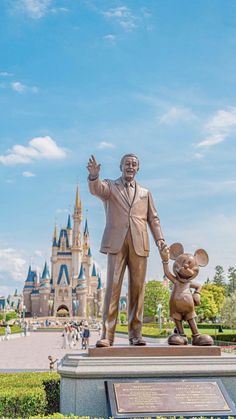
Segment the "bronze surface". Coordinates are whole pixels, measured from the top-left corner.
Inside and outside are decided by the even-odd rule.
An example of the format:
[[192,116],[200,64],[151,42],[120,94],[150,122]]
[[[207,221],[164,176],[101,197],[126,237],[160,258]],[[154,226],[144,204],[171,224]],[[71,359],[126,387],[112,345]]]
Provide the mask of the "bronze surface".
[[156,412],[163,413],[172,413],[195,412],[196,414],[202,412],[229,412],[231,410],[219,387],[217,382],[211,381],[181,381],[172,382],[140,382],[118,383],[113,383],[118,413],[152,413]]
[[[171,345],[184,345],[187,343],[185,338],[183,326],[183,320],[188,321],[192,334],[192,344],[198,346],[209,346],[214,344],[213,340],[210,335],[200,334],[197,325],[195,318],[196,318],[195,306],[200,305],[200,298],[202,285],[194,281],[199,272],[199,266],[206,266],[208,263],[208,255],[204,249],[197,249],[193,255],[185,253],[182,244],[178,243],[173,243],[169,249],[165,248],[161,251],[165,276],[173,283],[173,287],[170,299],[170,315],[175,323],[176,329],[174,333],[169,338],[168,343]],[[169,269],[169,260],[170,258],[174,260],[173,268],[174,276]],[[194,292],[191,291],[192,288]]]
[[149,190],[138,184],[135,180],[135,176],[139,169],[139,159],[134,155],[130,154],[123,157],[120,164],[122,175],[118,180],[99,180],[100,166],[92,155],[87,166],[89,173],[88,182],[91,193],[102,200],[105,207],[106,217],[106,226],[103,235],[100,252],[108,254],[107,271],[107,281],[103,312],[103,328],[99,345],[101,346],[104,339],[112,344],[114,339],[115,328],[118,314],[120,294],[125,271],[127,267],[129,280],[128,291],[128,300],[129,304],[128,311],[129,339],[141,337],[144,296],[144,284],[146,273],[147,258],[149,254],[149,241],[147,229],[148,224],[160,253],[165,245],[160,225],[160,221]]
[[143,347],[123,346],[114,346],[106,348],[88,348],[88,355],[91,357],[155,357],[174,356],[172,357],[181,356],[221,356],[221,348],[218,346],[171,346],[149,346]]

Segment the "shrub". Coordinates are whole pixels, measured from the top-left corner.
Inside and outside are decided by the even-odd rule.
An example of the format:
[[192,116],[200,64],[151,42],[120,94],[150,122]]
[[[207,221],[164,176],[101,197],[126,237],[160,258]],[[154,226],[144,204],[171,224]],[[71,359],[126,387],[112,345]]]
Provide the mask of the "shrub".
[[0,374],[0,417],[21,418],[27,418],[36,415],[43,415],[56,412],[59,410],[59,375],[55,373],[16,373],[14,374]]
[[[66,419],[64,418],[73,419],[104,419],[99,417],[82,416],[65,416],[61,414],[58,413],[53,415],[45,417],[46,416],[35,416],[28,418],[31,419]],[[202,417],[197,416],[199,417],[192,417],[192,419],[206,419],[208,418],[201,416]],[[157,416],[156,419],[166,419],[166,416]],[[172,417],[168,417],[168,419],[176,419],[176,416],[170,416]],[[234,417],[232,416],[228,416],[228,419],[234,419]],[[185,417],[184,416],[180,416],[179,419],[185,419]],[[213,419],[221,419],[220,417],[216,417]],[[152,419],[149,417],[145,417],[147,418],[142,418],[145,419]],[[132,418],[135,419],[139,419],[137,418]],[[209,416],[208,419],[210,419]]]
[[18,317],[16,312],[14,311],[6,313],[6,321],[11,321],[9,320],[16,319]]
[[120,320],[121,324],[124,324],[126,322],[127,318],[126,314],[125,313],[121,313],[120,316]]
[[43,380],[43,385],[45,390],[47,403],[47,407],[46,412],[47,414],[51,414],[55,412],[58,412],[60,408],[60,379],[58,375],[57,379],[55,376],[54,378],[48,377],[49,378]]
[[235,334],[229,333],[230,334],[223,333],[225,334],[221,333],[220,334],[212,335],[212,338],[217,341],[222,341],[226,342],[224,341],[231,342],[236,342],[236,332]]

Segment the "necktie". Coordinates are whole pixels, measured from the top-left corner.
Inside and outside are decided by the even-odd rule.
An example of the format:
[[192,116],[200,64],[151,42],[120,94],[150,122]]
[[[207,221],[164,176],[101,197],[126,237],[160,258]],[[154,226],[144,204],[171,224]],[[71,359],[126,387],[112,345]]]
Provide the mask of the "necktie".
[[130,203],[132,203],[134,197],[134,193],[132,192],[134,192],[132,187],[130,183],[126,183],[126,189],[127,193]]

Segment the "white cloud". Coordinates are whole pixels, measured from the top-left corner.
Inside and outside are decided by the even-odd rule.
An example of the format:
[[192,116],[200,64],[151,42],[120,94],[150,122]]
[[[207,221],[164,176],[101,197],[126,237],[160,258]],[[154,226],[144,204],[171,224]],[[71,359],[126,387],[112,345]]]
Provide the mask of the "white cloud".
[[112,43],[115,43],[116,41],[116,36],[111,34],[108,34],[106,35],[102,38]]
[[41,160],[45,159],[50,160],[54,160],[61,159],[66,157],[66,152],[63,148],[59,147],[55,141],[49,136],[43,137],[36,137],[29,141],[28,146],[15,145],[4,155],[0,155],[0,163],[8,166],[27,163],[31,163],[36,160]]
[[222,142],[226,139],[226,135],[220,134],[212,134],[212,135],[208,137],[204,140],[202,141],[197,144],[197,147],[206,147],[214,145]]
[[121,7],[112,8],[108,11],[102,12],[103,16],[107,19],[112,20],[116,22],[127,31],[131,31],[137,27],[138,18],[132,14],[130,9],[128,7],[124,6],[119,6]]
[[122,20],[121,19],[120,24],[125,30],[130,31],[131,31],[137,27],[137,26],[136,22],[135,24],[133,20],[129,19],[130,20]]
[[52,0],[18,0],[15,4],[15,9],[25,14],[29,17],[33,19],[39,19],[43,17],[48,13]]
[[195,153],[194,156],[194,158],[198,159],[202,159],[204,156],[204,154],[200,153]]
[[12,10],[19,13],[19,12],[24,14],[28,17],[36,20],[44,17],[48,14],[50,13],[54,14],[61,13],[65,13],[69,12],[69,9],[65,7],[51,7],[55,2],[55,0],[11,0],[13,6]]
[[102,141],[104,142],[100,142],[97,147],[97,148],[102,149],[111,149],[115,147],[114,144],[108,142]]
[[119,7],[113,8],[108,11],[104,12],[103,13],[104,16],[108,18],[128,18],[131,16],[132,16],[129,8],[125,6],[121,6]]
[[23,278],[24,280],[25,274],[25,270],[26,262],[25,260],[20,253],[20,252],[13,248],[7,248],[3,249],[0,249],[0,279],[5,280],[9,280],[7,279],[11,278],[16,281],[22,281]]
[[217,111],[215,115],[207,122],[205,126],[205,130],[207,134],[206,138],[198,143],[195,147],[207,147],[215,145],[224,141],[232,134],[236,127],[236,107],[230,107],[226,110],[221,110]]
[[22,174],[23,177],[27,177],[27,178],[31,177],[35,177],[35,174],[29,171],[24,171]]
[[39,90],[37,86],[34,86],[30,87],[25,85],[18,81],[14,82],[13,81],[10,85],[12,89],[12,90],[16,91],[16,92],[21,94],[26,92],[27,91],[34,93],[38,93]]
[[59,7],[57,8],[51,8],[50,11],[52,13],[56,13],[54,14],[62,12],[63,13],[68,13],[69,11],[69,9],[64,7]]
[[43,252],[40,250],[35,250],[34,254],[36,255],[34,256],[42,257],[43,256]]
[[161,124],[171,125],[177,122],[188,122],[196,118],[196,117],[190,109],[186,108],[171,107],[171,108],[160,117],[159,122]]
[[11,84],[12,90],[16,91],[18,93],[22,93],[26,90],[26,86],[20,82],[16,81],[17,82],[12,82]]
[[3,72],[0,72],[0,76],[5,77],[11,77],[14,75],[11,73],[9,73],[5,71],[1,71]]

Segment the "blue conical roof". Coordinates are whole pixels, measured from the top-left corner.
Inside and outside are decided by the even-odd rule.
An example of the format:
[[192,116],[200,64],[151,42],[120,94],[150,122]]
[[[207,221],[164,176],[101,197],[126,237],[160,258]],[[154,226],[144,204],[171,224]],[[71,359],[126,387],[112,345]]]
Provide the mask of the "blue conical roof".
[[102,285],[102,283],[100,275],[98,277],[98,284],[97,288],[98,290],[103,288]]
[[37,275],[36,271],[32,271],[31,269],[31,265],[30,265],[28,270],[28,274],[27,277],[26,282],[34,282],[36,277],[37,277]]
[[88,256],[91,257],[92,257],[92,255],[90,247],[89,246],[88,252]]
[[94,263],[93,264],[92,272],[91,276],[97,276],[96,267]]
[[88,227],[87,218],[85,222],[84,235],[89,235]]
[[31,279],[31,265],[29,265],[29,267],[26,281],[30,281]]
[[71,218],[70,214],[68,214],[68,220],[67,225],[67,229],[72,229]]
[[42,275],[42,279],[50,279],[50,275],[48,267],[46,260],[45,263]]
[[85,280],[86,278],[85,277],[85,273],[84,268],[82,263],[81,262],[80,272],[78,278],[80,280]]

